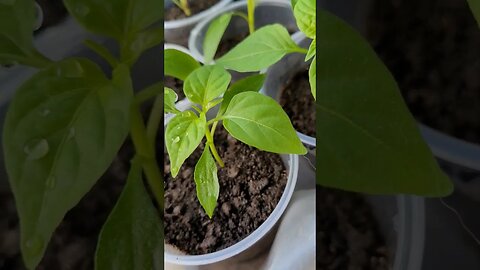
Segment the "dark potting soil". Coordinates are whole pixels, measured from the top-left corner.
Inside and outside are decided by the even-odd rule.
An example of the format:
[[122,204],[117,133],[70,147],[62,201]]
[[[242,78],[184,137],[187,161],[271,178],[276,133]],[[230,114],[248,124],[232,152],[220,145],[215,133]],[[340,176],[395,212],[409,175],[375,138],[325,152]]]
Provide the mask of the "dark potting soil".
[[286,169],[279,155],[260,151],[244,144],[231,137],[224,129],[220,127],[215,134],[215,141],[220,155],[225,163],[225,167],[218,170],[218,175],[220,186],[220,193],[217,206],[212,219],[207,216],[197,199],[193,173],[195,165],[203,150],[203,143],[184,164],[177,178],[173,179],[171,175],[167,155],[165,155],[165,236],[166,242],[189,254],[203,254],[217,251],[228,247],[240,241],[250,234],[264,222],[275,208],[283,193],[288,178]]
[[308,70],[302,70],[297,73],[289,80],[281,91],[280,98],[280,104],[288,115],[295,129],[300,132],[309,136],[314,137],[316,136],[316,114],[315,101],[311,93],[309,79]]
[[391,71],[396,79],[409,107],[417,119],[427,125],[456,137],[480,144],[480,30],[469,8],[467,1],[449,0],[426,0],[422,1],[392,0],[375,0],[372,9],[369,14],[367,36],[374,48]]
[[176,78],[174,78],[170,76],[166,76],[164,80],[164,83],[165,87],[168,87],[175,91],[175,92],[178,96],[178,101],[179,101],[185,98],[185,95],[183,91],[183,81],[180,80]]
[[[220,1],[218,0],[188,0],[189,7],[191,12],[191,16],[192,16],[205,10],[211,7]],[[185,14],[179,7],[174,4],[171,4],[173,5],[169,8],[165,10],[165,21],[171,21],[186,18],[188,17]]]
[[316,270],[352,270],[356,269],[375,270],[385,270],[390,269],[389,265],[388,250],[379,230],[377,223],[374,217],[370,206],[361,195],[348,192],[325,188],[317,186],[316,195],[316,229],[317,227],[316,266]]

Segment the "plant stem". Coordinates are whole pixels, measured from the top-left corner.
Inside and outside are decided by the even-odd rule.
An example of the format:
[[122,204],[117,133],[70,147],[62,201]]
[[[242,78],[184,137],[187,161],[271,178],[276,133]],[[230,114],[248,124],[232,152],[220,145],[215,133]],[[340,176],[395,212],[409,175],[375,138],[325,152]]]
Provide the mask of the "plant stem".
[[212,134],[207,125],[206,132],[207,144],[208,144],[213,155],[218,164],[223,168],[224,166],[224,164],[217,151],[214,144],[214,140]]
[[154,146],[155,144],[156,139],[159,126],[163,117],[163,97],[162,95],[158,95],[154,102],[148,121],[147,126],[147,136],[150,143],[150,144]]
[[113,56],[109,50],[102,45],[92,40],[85,40],[84,42],[85,46],[86,46],[96,53],[109,63],[110,66],[114,69],[119,63],[115,56]]
[[304,48],[299,47],[295,49],[290,50],[292,51],[290,52],[295,52],[304,54],[308,54],[308,49],[304,49]]
[[138,103],[132,102],[130,111],[131,117],[131,130],[130,128],[131,137],[137,153],[142,162],[142,167],[151,190],[158,204],[162,216],[163,215],[164,203],[164,191],[162,175],[161,175],[155,155],[154,144],[151,144],[148,138],[146,130],[139,107]]
[[254,15],[255,7],[255,0],[248,0],[247,3],[248,17],[248,21],[249,31],[251,35],[255,30],[255,19]]

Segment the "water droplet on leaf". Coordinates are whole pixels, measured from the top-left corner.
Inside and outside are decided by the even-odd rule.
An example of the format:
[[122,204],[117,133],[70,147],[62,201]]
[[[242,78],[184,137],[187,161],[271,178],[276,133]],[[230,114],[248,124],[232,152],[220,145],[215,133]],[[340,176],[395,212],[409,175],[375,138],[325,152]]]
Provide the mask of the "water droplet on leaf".
[[37,235],[29,239],[25,242],[25,247],[33,254],[39,254],[42,250],[44,245],[44,241],[43,240],[40,236]]
[[173,139],[172,138],[173,143],[178,143],[180,141],[180,137],[178,136],[176,137]]
[[34,139],[25,144],[24,149],[25,154],[27,154],[29,160],[37,160],[45,156],[49,151],[49,146],[47,140],[43,139]]

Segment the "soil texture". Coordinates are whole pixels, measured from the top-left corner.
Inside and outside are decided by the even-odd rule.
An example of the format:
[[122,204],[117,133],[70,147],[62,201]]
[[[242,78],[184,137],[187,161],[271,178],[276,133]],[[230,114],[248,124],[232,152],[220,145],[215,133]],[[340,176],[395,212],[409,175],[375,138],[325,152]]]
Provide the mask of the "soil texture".
[[423,1],[391,0],[375,0],[369,14],[367,28],[367,36],[376,51],[396,78],[405,99],[416,119],[429,126],[464,140],[480,144],[480,30],[469,8],[467,1],[449,0],[427,0]]
[[317,229],[316,266],[316,270],[389,270],[388,250],[382,237],[370,206],[361,195],[353,193],[325,188],[317,186],[316,195],[316,223]]
[[231,137],[223,128],[219,128],[214,136],[218,151],[226,166],[218,170],[220,193],[217,206],[212,219],[207,216],[197,199],[194,178],[194,168],[203,150],[203,142],[198,148],[186,161],[175,179],[171,177],[168,157],[165,153],[165,167],[164,171],[165,181],[165,238],[166,242],[191,255],[210,253],[226,248],[238,242],[246,237],[261,225],[269,216],[276,206],[282,195],[287,182],[288,174],[280,156],[276,154],[264,152],[244,144]]
[[316,136],[316,114],[315,101],[311,93],[309,79],[308,70],[305,69],[297,73],[289,80],[281,91],[280,100],[280,104],[288,115],[295,129],[300,132],[309,136],[314,137]]
[[179,101],[185,98],[185,95],[183,91],[183,81],[176,78],[174,78],[170,76],[166,76],[164,82],[165,87],[168,87],[175,91],[178,97],[178,100],[176,101]]
[[[191,16],[192,16],[206,10],[214,5],[220,1],[217,0],[188,0],[188,4],[191,12]],[[172,3],[171,7],[166,9],[165,12],[165,21],[170,21],[187,18],[188,17],[177,5],[173,4]]]

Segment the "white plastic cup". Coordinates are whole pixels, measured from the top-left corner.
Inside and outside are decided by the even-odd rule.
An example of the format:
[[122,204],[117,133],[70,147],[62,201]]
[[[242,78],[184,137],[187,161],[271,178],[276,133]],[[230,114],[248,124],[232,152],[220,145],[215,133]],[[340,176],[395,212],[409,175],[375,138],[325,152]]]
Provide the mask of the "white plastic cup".
[[[184,266],[201,266],[205,265],[214,266],[223,265],[229,262],[238,262],[250,259],[264,251],[273,241],[276,230],[276,226],[282,216],[288,205],[295,189],[298,173],[298,155],[289,154],[291,155],[280,155],[288,172],[288,179],[283,193],[277,205],[265,222],[248,236],[237,243],[227,248],[215,252],[202,255],[191,255],[183,254],[173,247],[165,242],[165,263]],[[165,117],[165,127],[173,117],[173,114]],[[191,107],[186,105],[182,108],[178,109],[182,111]]]
[[[204,19],[212,16],[220,10],[231,2],[231,0],[220,0],[220,1],[208,9],[186,18],[164,22],[164,35],[166,43],[171,43],[178,44],[183,46],[187,46],[190,32],[195,25]],[[166,9],[175,4],[170,0],[164,0],[164,8]]]

